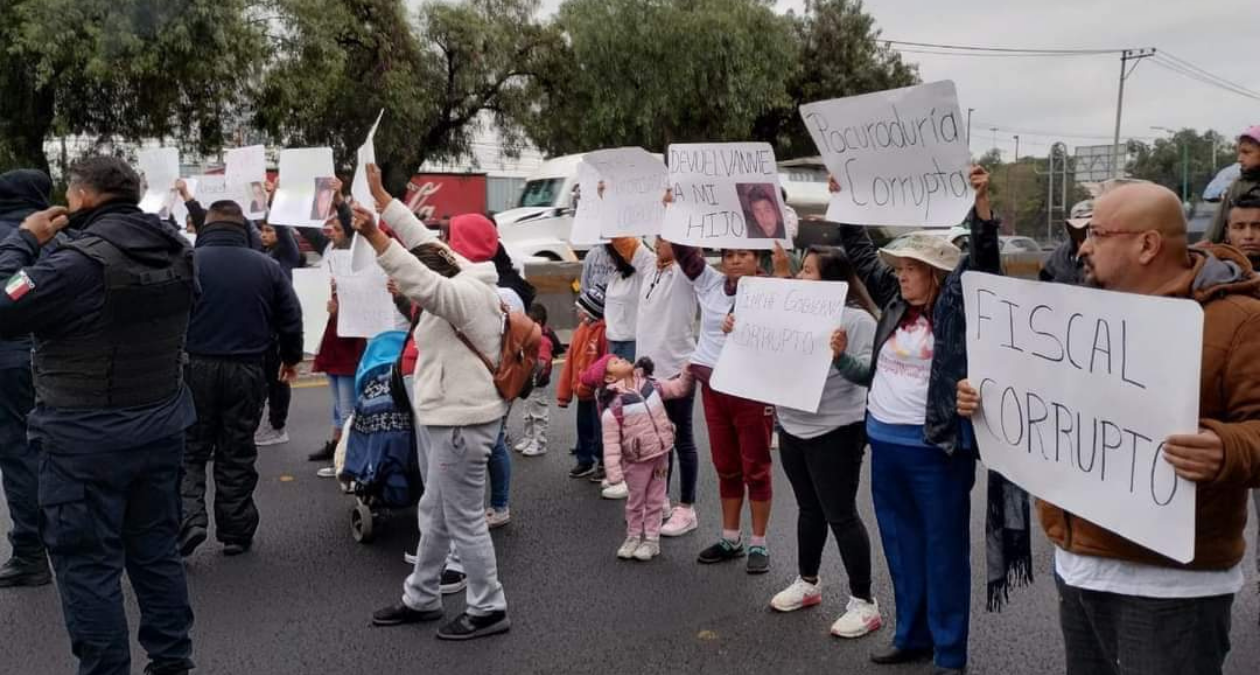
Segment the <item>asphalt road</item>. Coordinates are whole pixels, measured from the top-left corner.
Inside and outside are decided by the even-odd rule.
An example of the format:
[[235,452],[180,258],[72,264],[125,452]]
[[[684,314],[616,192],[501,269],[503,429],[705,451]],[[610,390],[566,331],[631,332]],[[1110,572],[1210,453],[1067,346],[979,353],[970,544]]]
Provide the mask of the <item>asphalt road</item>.
[[[838,553],[831,547],[823,563],[824,604],[784,616],[768,609],[769,598],[795,577],[794,503],[786,478],[775,469],[775,510],[770,529],[772,572],[757,578],[747,575],[740,563],[709,567],[694,563],[696,553],[710,543],[718,528],[715,476],[708,458],[702,422],[696,421],[701,443],[700,531],[663,542],[663,556],[648,564],[617,561],[614,554],[624,535],[620,502],[601,501],[596,486],[566,478],[573,435],[572,412],[553,409],[552,452],[538,459],[513,458],[512,523],[494,535],[513,624],[511,633],[466,644],[434,640],[435,625],[376,628],[369,626],[371,611],[398,598],[407,571],[401,555],[418,541],[414,512],[397,513],[374,545],[353,542],[348,523],[353,500],[340,494],[334,482],[318,478],[305,456],[327,432],[327,389],[295,391],[289,445],[261,449],[257,501],[263,518],[255,549],[246,556],[226,559],[212,539],[188,561],[188,577],[196,616],[194,657],[200,674],[425,673],[763,673],[876,672],[894,675],[931,672],[929,666],[879,667],[868,664],[867,654],[891,638],[892,593],[878,542],[875,546],[875,590],[889,624],[874,636],[852,642],[831,638],[827,630],[848,599]],[[1033,587],[1018,590],[1003,614],[984,613],[982,553],[974,563],[971,673],[1063,673],[1062,640],[1058,629],[1050,547],[1039,535],[1034,542],[1038,577]],[[55,588],[0,590],[0,673],[67,674],[75,671]],[[1253,569],[1248,565],[1249,584],[1235,604],[1232,654],[1226,671],[1232,675],[1253,674],[1260,659],[1260,631]],[[982,552],[984,485],[979,479],[973,501],[973,551]],[[866,486],[860,496],[866,524],[877,537]],[[449,617],[462,610],[462,594],[446,598]],[[140,673],[146,660],[135,643],[133,672]],[[134,627],[138,611],[128,589],[129,612]]]

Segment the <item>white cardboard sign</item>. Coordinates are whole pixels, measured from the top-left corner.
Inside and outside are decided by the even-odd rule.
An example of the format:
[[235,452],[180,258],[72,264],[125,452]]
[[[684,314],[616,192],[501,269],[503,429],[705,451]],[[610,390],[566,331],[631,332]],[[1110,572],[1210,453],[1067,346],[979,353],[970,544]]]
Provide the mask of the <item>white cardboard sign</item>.
[[786,232],[786,222],[777,167],[772,147],[764,143],[722,143],[718,144],[674,144],[668,148],[668,182],[673,194],[673,202],[667,206],[661,236],[668,241],[706,248],[772,249],[776,240],[786,248],[792,248]]
[[388,277],[378,265],[371,265],[358,272],[352,270],[352,252],[345,250],[328,250],[325,255],[324,264],[334,282],[338,301],[337,336],[352,338],[372,338],[382,332],[396,328],[395,316],[397,311],[387,287]]
[[145,179],[146,188],[139,205],[142,211],[158,215],[164,220],[171,215],[171,210],[178,197],[178,193],[175,189],[174,184],[180,177],[179,149],[172,147],[142,149],[138,153],[138,161],[139,169]]
[[302,227],[322,227],[324,222],[333,212],[333,193],[331,181],[334,176],[334,169],[332,149],[325,147],[319,148],[281,150],[279,158],[279,182],[269,218],[269,223]]
[[1198,431],[1203,310],[1193,301],[1128,294],[967,272],[963,278],[967,332],[968,378],[982,395],[981,413],[973,420],[981,456],[986,465],[1036,496],[1174,560],[1186,563],[1194,558],[1196,486],[1176,475],[1161,450],[1168,435]]
[[268,196],[265,189],[266,173],[266,157],[265,148],[262,144],[229,150],[225,157],[225,180],[228,192],[228,198],[237,201],[248,218],[256,220],[265,218],[268,213]]
[[[376,163],[374,138],[384,112],[382,108],[363,145],[358,148],[356,156],[357,160],[356,170],[352,180],[351,193],[354,201],[366,206],[375,215],[374,201],[369,185],[366,172],[367,165]],[[375,252],[359,237],[355,237],[352,249],[352,271],[356,273],[373,265],[375,261]]]
[[604,218],[604,202],[598,196],[600,177],[597,170],[591,165],[583,161],[578,164],[577,170],[578,192],[576,196],[576,204],[570,236],[570,243],[581,246],[594,246],[608,242],[607,238],[601,237],[602,222]]
[[[599,201],[597,232],[604,237],[653,236],[660,233],[665,211],[662,199],[667,185],[667,168],[662,160],[640,148],[632,147],[597,151],[584,155],[583,162],[595,175],[596,189],[588,195]],[[582,195],[588,196],[584,186]],[[575,222],[575,230],[582,226]]]
[[840,192],[832,195],[826,218],[831,221],[863,225],[951,227],[962,222],[975,199],[969,180],[970,153],[966,136],[966,123],[961,114],[953,81],[939,82],[802,105],[799,111],[829,171],[842,188]]
[[847,282],[804,281],[761,277],[740,278],[735,306],[735,329],[727,337],[711,379],[713,389],[741,397],[815,413],[819,406],[832,358],[830,336],[840,326],[848,291]]

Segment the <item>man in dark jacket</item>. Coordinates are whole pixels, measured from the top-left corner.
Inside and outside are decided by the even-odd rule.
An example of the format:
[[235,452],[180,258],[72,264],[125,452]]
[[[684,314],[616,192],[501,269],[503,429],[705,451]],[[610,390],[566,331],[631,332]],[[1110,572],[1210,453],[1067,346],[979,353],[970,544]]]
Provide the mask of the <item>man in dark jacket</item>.
[[207,538],[208,518],[205,503],[207,461],[214,458],[216,535],[227,555],[237,555],[250,549],[259,519],[252,495],[257,482],[255,433],[259,425],[266,391],[265,358],[273,336],[277,336],[285,381],[294,380],[303,352],[301,309],[291,283],[276,262],[267,255],[251,249],[246,234],[247,221],[236,202],[222,201],[212,204],[204,226],[199,231],[195,255],[201,294],[190,321],[187,350],[190,359],[185,373],[196,403],[198,421],[189,429],[182,489],[184,516],[180,537],[180,553],[187,557]]
[[[0,569],[0,587],[46,585],[52,581],[38,526],[38,456],[27,440],[27,416],[35,404],[30,357],[32,342],[28,334],[11,340],[0,340],[0,473],[12,523],[8,536],[12,549],[12,556]],[[51,180],[41,171],[19,170],[0,174],[0,242],[17,231],[22,221],[31,214],[48,208]]]
[[1064,222],[1067,239],[1054,250],[1046,261],[1038,276],[1043,281],[1077,285],[1081,284],[1081,263],[1078,256],[1079,249],[1085,238],[1086,229],[1089,224],[1093,208],[1093,200],[1087,200],[1073,205],[1069,217]]
[[[176,551],[179,526],[178,484],[186,429],[194,419],[193,401],[182,379],[183,346],[196,289],[192,253],[185,239],[139,209],[140,177],[116,158],[96,157],[81,161],[69,171],[68,210],[58,207],[33,213],[0,244],[0,279],[8,280],[0,297],[0,340],[34,335],[33,370],[37,402],[28,419],[29,438],[41,457],[39,476],[42,537],[52,560],[74,654],[80,659],[80,675],[122,675],[130,672],[129,640],[120,579],[125,568],[141,607],[139,640],[150,656],[149,674],[185,673],[192,668],[189,630],[193,622],[183,567]],[[65,227],[70,239],[41,259],[40,252]]]

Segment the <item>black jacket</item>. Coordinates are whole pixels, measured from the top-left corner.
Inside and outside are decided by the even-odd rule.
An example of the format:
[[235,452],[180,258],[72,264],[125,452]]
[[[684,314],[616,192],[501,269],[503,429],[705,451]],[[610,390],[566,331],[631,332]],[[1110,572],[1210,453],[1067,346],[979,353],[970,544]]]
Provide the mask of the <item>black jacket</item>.
[[[996,216],[990,221],[981,221],[973,211],[967,216],[971,231],[970,252],[964,256],[955,270],[949,274],[942,286],[933,310],[932,323],[935,340],[934,354],[931,366],[923,442],[937,447],[951,455],[960,450],[971,455],[975,448],[965,447],[964,439],[973,437],[969,430],[963,434],[964,426],[970,423],[956,414],[956,385],[967,374],[966,327],[961,276],[968,270],[1001,274],[1001,261],[998,234],[1001,222]],[[866,228],[847,225],[841,227],[842,243],[873,300],[884,308],[877,326],[868,376],[873,377],[880,350],[896,329],[909,307],[901,297],[895,271],[881,260]]]
[[[25,218],[32,213],[49,208],[48,198],[52,187],[50,178],[40,170],[17,170],[0,174],[0,242],[18,229]],[[28,334],[9,340],[0,340],[0,369],[29,367],[32,342]],[[8,281],[8,276],[0,277],[0,285]]]
[[1047,260],[1039,274],[1040,281],[1044,281],[1074,285],[1079,285],[1082,281],[1082,265],[1077,255],[1077,245],[1070,239],[1057,246]]
[[282,362],[292,365],[302,361],[303,332],[301,308],[291,283],[277,262],[265,254],[251,249],[244,229],[238,224],[211,222],[199,231],[195,249],[196,267],[202,293],[192,314],[186,350],[192,356],[261,359],[271,343],[273,335],[277,336]]

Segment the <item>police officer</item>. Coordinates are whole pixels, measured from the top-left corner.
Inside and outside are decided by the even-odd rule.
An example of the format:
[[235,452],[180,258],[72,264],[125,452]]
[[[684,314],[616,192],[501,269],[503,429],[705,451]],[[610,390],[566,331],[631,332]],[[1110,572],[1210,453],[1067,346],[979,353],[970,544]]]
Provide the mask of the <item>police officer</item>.
[[[140,178],[128,165],[114,158],[96,157],[80,161],[69,172],[68,209],[56,207],[32,214],[0,246],[0,279],[8,280],[0,297],[0,339],[33,333],[36,404],[28,419],[31,442],[42,455],[39,476],[41,531],[55,571],[73,651],[80,661],[80,675],[127,675],[130,671],[129,639],[119,576],[126,570],[141,610],[139,641],[149,654],[148,674],[186,673],[192,667],[189,631],[193,621],[177,540],[179,531],[179,480],[186,429],[194,419],[193,400],[182,379],[185,334],[196,291],[192,252],[182,236],[139,208]],[[40,249],[66,228],[69,240],[40,260]]]
[[260,518],[252,497],[257,483],[255,434],[260,422],[267,389],[266,356],[275,334],[283,367],[274,375],[287,382],[295,379],[303,354],[302,313],[291,282],[274,258],[250,248],[246,219],[239,205],[231,200],[212,203],[197,239],[195,256],[200,295],[189,326],[187,380],[196,404],[197,422],[188,430],[182,491],[184,515],[179,552],[187,557],[207,538],[208,518],[205,501],[207,462],[214,460],[216,536],[227,555],[237,555],[250,549]]
[[[29,334],[10,340],[0,340],[0,473],[12,523],[9,537],[13,555],[0,569],[0,587],[47,585],[52,580],[38,526],[38,456],[27,440],[27,417],[34,404],[30,356],[32,344]],[[25,218],[36,211],[47,209],[52,186],[49,177],[41,171],[18,170],[0,174],[0,242],[16,231]]]

